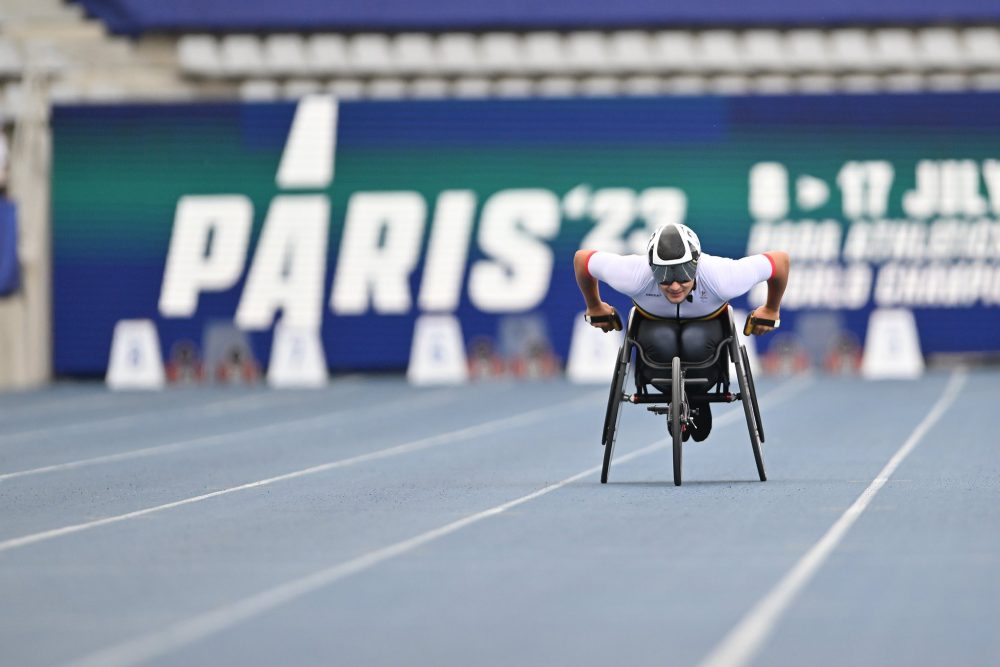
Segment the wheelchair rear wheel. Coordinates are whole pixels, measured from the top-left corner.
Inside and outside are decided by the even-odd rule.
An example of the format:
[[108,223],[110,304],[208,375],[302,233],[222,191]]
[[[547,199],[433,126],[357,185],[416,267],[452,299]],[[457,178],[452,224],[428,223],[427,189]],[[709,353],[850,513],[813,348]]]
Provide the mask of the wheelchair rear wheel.
[[681,418],[683,410],[684,396],[683,380],[681,370],[681,362],[679,357],[674,357],[672,361],[671,388],[670,422],[672,438],[674,486],[680,486],[682,482],[682,427]]
[[632,350],[631,345],[627,338],[623,343],[616,364],[611,386],[603,432],[602,444],[605,448],[604,452],[601,479],[601,483],[607,483],[608,475],[610,466],[620,418],[624,386],[628,375]]
[[748,382],[755,421],[761,444],[766,441],[759,407],[751,368],[749,362],[745,346],[741,346],[741,354]]
[[762,454],[762,439],[758,430],[759,414],[757,410],[756,401],[752,384],[752,377],[747,358],[744,345],[738,345],[739,349],[737,354],[733,355],[736,368],[742,402],[744,409],[748,430],[760,481],[766,481],[766,476]]

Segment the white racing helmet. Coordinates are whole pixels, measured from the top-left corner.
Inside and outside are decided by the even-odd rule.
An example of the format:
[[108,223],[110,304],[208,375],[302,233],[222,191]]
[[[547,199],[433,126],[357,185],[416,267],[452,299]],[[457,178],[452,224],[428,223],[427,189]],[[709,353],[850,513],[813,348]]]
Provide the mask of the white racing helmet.
[[653,232],[647,245],[647,256],[649,264],[657,283],[668,284],[675,282],[687,282],[695,279],[698,260],[701,253],[701,246],[697,235],[686,225],[675,223],[669,223],[660,227]]

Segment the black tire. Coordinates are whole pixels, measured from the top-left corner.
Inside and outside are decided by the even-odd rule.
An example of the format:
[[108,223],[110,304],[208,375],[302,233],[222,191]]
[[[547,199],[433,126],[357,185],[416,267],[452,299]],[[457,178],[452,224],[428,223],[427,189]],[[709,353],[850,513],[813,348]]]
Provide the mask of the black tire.
[[746,347],[741,345],[740,350],[747,378],[756,426],[761,443],[766,442],[761,415],[758,403],[752,371],[749,362]]
[[739,352],[733,356],[736,367],[741,397],[752,447],[760,481],[766,481],[766,474],[763,461],[761,440],[757,428],[757,424],[754,413],[753,400],[751,396],[752,392],[748,378],[748,367],[745,363],[746,355],[743,345],[739,345]]
[[679,356],[672,359],[670,422],[673,450],[673,473],[675,486],[680,486],[682,482],[682,450],[681,415],[683,410],[684,390]]
[[602,437],[601,442],[602,446],[607,444],[610,434],[614,432],[614,427],[620,407],[620,400],[624,385],[621,358],[624,350],[620,348],[618,357],[614,368],[614,372],[609,390],[609,394],[605,418],[602,430]]
[[608,402],[602,438],[602,443],[604,450],[601,478],[601,484],[607,483],[608,475],[613,453],[621,412],[622,397],[625,383],[628,375],[632,349],[627,339],[622,345],[616,365]]

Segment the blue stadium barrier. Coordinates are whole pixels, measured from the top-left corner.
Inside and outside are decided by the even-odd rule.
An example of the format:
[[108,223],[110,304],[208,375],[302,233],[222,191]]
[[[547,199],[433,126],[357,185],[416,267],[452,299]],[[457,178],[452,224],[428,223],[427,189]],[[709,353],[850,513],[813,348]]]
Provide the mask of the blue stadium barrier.
[[739,26],[958,23],[992,22],[1000,19],[1000,4],[992,0],[954,0],[946,3],[935,0],[816,0],[806,3],[789,0],[759,0],[750,4],[728,0],[690,0],[668,3],[657,0],[622,0],[610,4],[585,0],[552,0],[542,3],[525,0],[423,0],[383,0],[376,3],[351,0],[189,0],[78,0],[92,16],[101,19],[114,33],[136,35],[153,31],[301,31],[428,30],[551,29],[612,28],[654,26]]
[[20,283],[19,267],[17,255],[17,231],[16,208],[13,203],[0,197],[0,296],[6,296],[18,290]]

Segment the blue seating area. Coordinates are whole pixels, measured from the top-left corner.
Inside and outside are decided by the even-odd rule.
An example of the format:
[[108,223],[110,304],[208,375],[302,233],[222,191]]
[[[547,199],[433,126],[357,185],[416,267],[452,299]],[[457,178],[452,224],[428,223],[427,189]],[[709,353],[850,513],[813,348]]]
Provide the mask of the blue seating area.
[[816,0],[804,3],[793,0],[759,0],[751,3],[732,0],[680,0],[672,3],[659,0],[621,0],[611,3],[588,0],[440,0],[381,0],[375,3],[353,0],[178,0],[77,0],[91,16],[101,19],[112,32],[136,36],[151,32],[318,31],[478,31],[505,29],[524,31],[545,29],[564,30],[658,27],[764,26],[909,25],[944,23],[961,24],[989,23],[1000,20],[1000,4],[993,0],[951,0],[946,3],[933,0]]
[[286,33],[188,33],[178,37],[178,66],[192,82],[237,84],[244,99],[292,98],[326,89],[341,98],[591,96],[681,94],[705,94],[953,91],[997,88],[1000,65],[1000,28],[979,26],[967,27],[928,26],[919,28],[733,29],[490,32],[310,34]]

